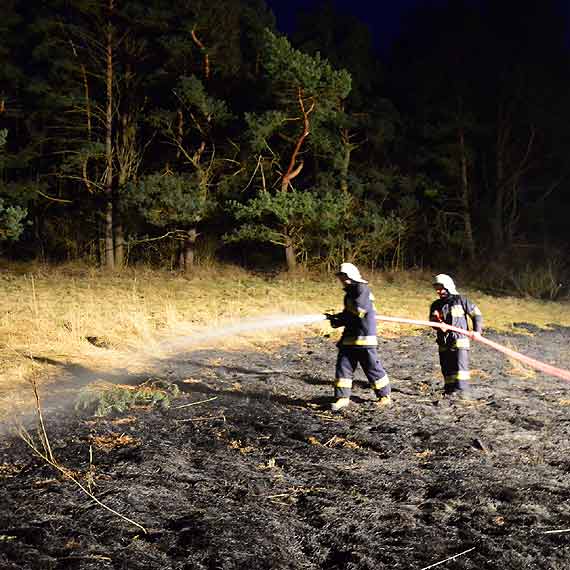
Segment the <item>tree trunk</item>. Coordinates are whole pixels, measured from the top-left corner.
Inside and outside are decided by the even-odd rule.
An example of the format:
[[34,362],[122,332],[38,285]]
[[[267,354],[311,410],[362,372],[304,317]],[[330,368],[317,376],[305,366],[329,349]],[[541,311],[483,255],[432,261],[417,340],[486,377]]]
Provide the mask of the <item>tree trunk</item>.
[[115,184],[113,188],[114,204],[114,228],[115,250],[115,264],[117,269],[121,269],[125,263],[125,245],[123,219],[121,205],[121,190],[124,189],[129,180],[133,178],[136,171],[138,158],[136,146],[135,130],[132,124],[132,117],[130,114],[123,112],[118,122],[119,134],[114,151],[118,166]]
[[184,271],[187,275],[193,271],[195,254],[194,245],[190,240],[186,240],[184,246]]
[[458,138],[460,155],[461,189],[460,196],[462,207],[462,213],[464,224],[464,232],[469,260],[473,262],[475,255],[475,246],[473,234],[471,216],[469,196],[469,190],[467,164],[467,155],[465,145],[465,140],[463,127],[461,125],[458,132]]
[[341,165],[340,176],[340,188],[343,193],[348,193],[349,189],[348,184],[348,176],[352,151],[354,147],[350,142],[349,134],[347,129],[343,129],[341,136],[343,142],[344,148]]
[[182,110],[179,108],[177,112],[177,121],[176,134],[178,149],[177,147],[176,159],[180,159],[182,153],[181,151],[183,143],[184,129],[184,118]]
[[297,267],[297,263],[296,256],[292,243],[290,243],[285,246],[285,255],[286,259],[287,269],[290,272],[294,271]]
[[125,248],[124,230],[123,227],[121,209],[119,206],[119,199],[116,195],[113,213],[114,233],[114,254],[115,258],[114,260],[116,268],[120,269],[124,266],[125,260],[124,252]]
[[[287,170],[281,180],[280,192],[287,192],[292,179],[298,176],[303,168],[304,164],[302,160],[297,163],[297,158],[304,141],[310,135],[310,128],[309,115],[315,110],[315,103],[313,100],[309,109],[305,108],[302,89],[298,88],[298,101],[303,117],[303,129],[297,141],[291,156]],[[297,261],[293,245],[291,240],[285,247],[285,255],[288,272],[296,269],[297,265]]]
[[192,229],[188,231],[188,237],[184,243],[184,269],[187,274],[192,271],[194,267],[195,259],[195,245],[197,238],[198,234],[196,229],[192,227]]
[[106,58],[106,105],[105,126],[106,130],[105,141],[106,168],[105,187],[106,204],[105,219],[105,265],[107,269],[113,270],[115,266],[113,235],[113,158],[112,137],[113,85],[113,32],[110,20],[113,9],[114,0],[109,0],[108,6],[109,10],[109,19],[107,33]]
[[350,162],[351,151],[350,147],[346,147],[344,153],[342,161],[342,169],[340,173],[340,188],[343,193],[348,193],[349,189],[348,182],[348,174]]
[[195,262],[195,245],[198,235],[196,228],[192,228],[187,232],[187,236],[182,243],[179,254],[179,266],[181,270],[188,274],[193,270]]
[[106,199],[105,218],[105,229],[104,233],[105,239],[105,267],[110,270],[114,270],[114,256],[113,233],[113,208],[112,199]]
[[39,215],[34,215],[34,237],[37,245],[35,249],[36,249],[36,260],[37,260],[45,264],[46,260],[45,252],[43,236],[43,232],[44,222],[43,224],[44,217]]

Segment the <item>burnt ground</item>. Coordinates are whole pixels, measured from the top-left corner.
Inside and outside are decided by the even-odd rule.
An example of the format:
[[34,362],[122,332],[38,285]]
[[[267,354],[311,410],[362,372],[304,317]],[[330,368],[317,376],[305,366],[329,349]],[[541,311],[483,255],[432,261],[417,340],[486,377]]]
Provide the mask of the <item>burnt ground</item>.
[[[51,412],[46,421],[54,456],[86,486],[91,473],[94,493],[109,506],[146,527],[146,533],[95,504],[71,482],[34,456],[19,437],[5,436],[0,443],[0,568],[5,569],[301,569],[422,569],[435,566],[448,569],[570,569],[570,532],[548,532],[570,530],[570,385],[563,381],[515,368],[504,356],[480,344],[473,349],[474,401],[452,404],[440,400],[441,383],[432,333],[380,340],[380,354],[393,382],[394,407],[378,410],[366,385],[356,384],[353,405],[339,416],[327,412],[336,352],[332,339],[314,338],[270,352],[197,351],[174,360],[162,378],[177,383],[183,392],[166,408],[137,408],[101,418],[69,411]],[[487,332],[487,337],[560,367],[570,368],[570,328],[553,327],[543,332],[528,326],[530,334],[508,336]]]

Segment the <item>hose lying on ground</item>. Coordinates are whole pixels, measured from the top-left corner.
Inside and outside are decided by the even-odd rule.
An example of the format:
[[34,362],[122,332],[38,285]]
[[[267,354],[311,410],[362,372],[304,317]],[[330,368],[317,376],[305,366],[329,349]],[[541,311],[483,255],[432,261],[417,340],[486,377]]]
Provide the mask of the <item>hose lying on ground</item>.
[[557,377],[570,382],[570,371],[552,366],[515,351],[482,336],[474,335],[473,332],[443,323],[410,319],[398,317],[390,317],[378,315],[376,320],[391,322],[432,327],[439,328],[443,331],[451,330],[463,334],[472,339],[487,345],[496,350],[525,364],[541,371],[549,375]]

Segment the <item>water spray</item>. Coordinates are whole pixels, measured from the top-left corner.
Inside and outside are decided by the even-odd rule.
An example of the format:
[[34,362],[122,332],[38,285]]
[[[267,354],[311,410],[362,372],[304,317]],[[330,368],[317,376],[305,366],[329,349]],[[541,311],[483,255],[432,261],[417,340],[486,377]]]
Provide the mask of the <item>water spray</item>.
[[241,320],[238,322],[210,332],[198,332],[173,339],[166,340],[160,343],[160,348],[170,351],[175,350],[184,350],[190,346],[202,344],[207,341],[236,336],[241,334],[270,329],[313,324],[325,320],[326,317],[322,314],[290,315],[277,314],[268,316]]
[[479,335],[476,335],[471,331],[452,326],[447,324],[428,321],[410,319],[398,317],[391,317],[379,315],[376,320],[382,321],[432,327],[441,329],[443,331],[452,331],[460,333],[478,342],[480,342],[496,350],[529,366],[539,370],[549,375],[557,377],[570,382],[570,371],[558,368],[543,362],[537,360],[515,351]]

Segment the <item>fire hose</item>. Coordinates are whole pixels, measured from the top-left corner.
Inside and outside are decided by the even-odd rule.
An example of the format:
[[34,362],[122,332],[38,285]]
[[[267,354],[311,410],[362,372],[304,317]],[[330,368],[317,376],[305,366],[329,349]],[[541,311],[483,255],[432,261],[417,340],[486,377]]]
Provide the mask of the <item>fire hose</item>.
[[522,354],[493,341],[483,336],[474,334],[474,332],[443,323],[428,321],[410,319],[398,317],[391,317],[379,315],[376,320],[414,325],[427,326],[434,328],[438,328],[444,331],[452,331],[460,333],[478,342],[480,342],[500,352],[525,364],[549,375],[557,377],[570,382],[570,371],[553,366]]

